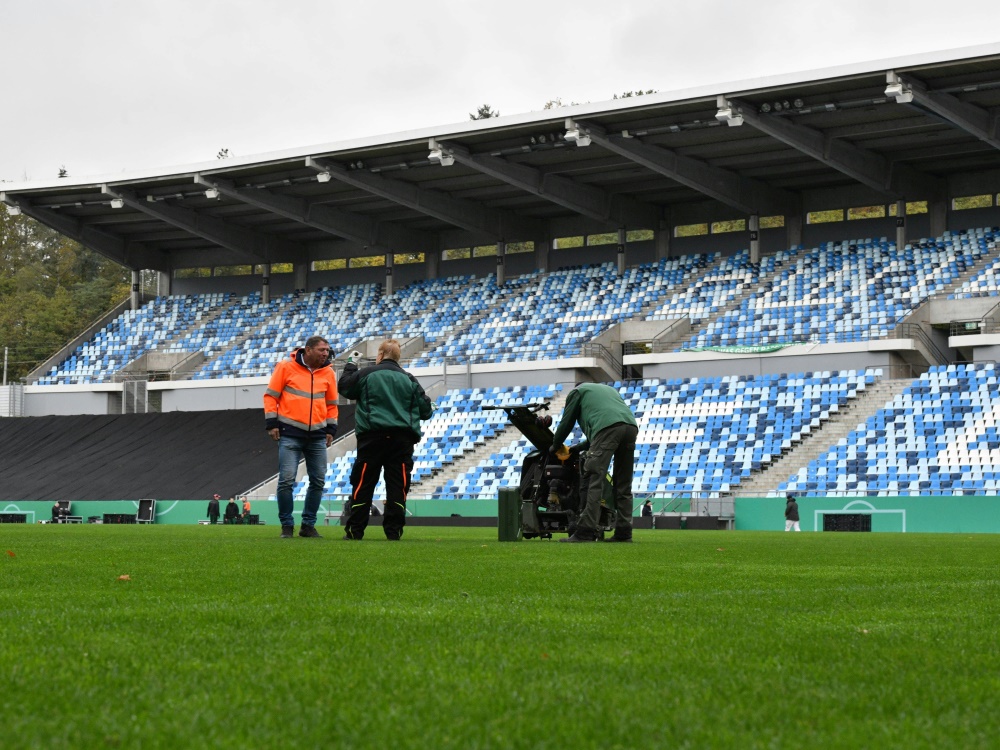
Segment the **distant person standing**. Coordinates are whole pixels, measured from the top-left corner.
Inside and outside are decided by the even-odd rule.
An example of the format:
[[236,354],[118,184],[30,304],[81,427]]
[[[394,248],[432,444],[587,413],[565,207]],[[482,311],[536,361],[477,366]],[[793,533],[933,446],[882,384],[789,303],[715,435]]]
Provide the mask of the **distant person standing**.
[[345,539],[358,540],[363,538],[371,513],[373,495],[380,476],[384,473],[386,497],[383,509],[383,530],[388,540],[395,541],[401,538],[405,524],[405,506],[412,468],[414,447],[421,437],[420,421],[430,418],[434,407],[417,380],[400,366],[401,350],[398,340],[388,339],[380,344],[374,365],[359,370],[352,357],[348,362],[341,377],[342,393],[357,402],[355,415],[358,451],[351,475],[352,492]]
[[207,513],[210,524],[216,525],[220,516],[220,504],[219,506],[220,495],[214,494],[212,498],[210,499],[208,504]]
[[569,450],[563,443],[577,421],[586,438],[578,447],[580,451],[587,451],[583,466],[586,501],[573,534],[561,542],[589,542],[597,540],[603,482],[613,458],[614,462],[613,485],[615,508],[615,530],[608,542],[632,542],[632,530],[634,455],[638,428],[633,414],[616,389],[604,384],[583,383],[569,393],[560,423],[554,433],[552,447],[556,457],[565,462],[569,457]]
[[251,510],[251,504],[249,500],[246,496],[242,496],[242,517],[245,524],[248,520]]
[[651,500],[646,500],[642,507],[641,513],[642,517],[653,517],[653,509],[652,505]]
[[322,336],[311,336],[303,347],[297,349],[275,367],[264,396],[265,425],[268,433],[278,444],[279,477],[276,495],[282,538],[292,538],[294,533],[293,490],[300,460],[304,459],[309,479],[299,533],[300,537],[320,538],[315,528],[317,514],[324,490],[327,465],[327,449],[332,443],[337,431],[339,411],[337,405],[338,396],[337,379],[330,362],[330,345]]
[[234,497],[231,497],[228,502],[225,510],[224,523],[230,525],[235,524],[240,513]]
[[785,523],[785,532],[793,530],[797,532],[801,531],[799,522],[800,520],[799,511],[796,499],[791,493],[786,496]]

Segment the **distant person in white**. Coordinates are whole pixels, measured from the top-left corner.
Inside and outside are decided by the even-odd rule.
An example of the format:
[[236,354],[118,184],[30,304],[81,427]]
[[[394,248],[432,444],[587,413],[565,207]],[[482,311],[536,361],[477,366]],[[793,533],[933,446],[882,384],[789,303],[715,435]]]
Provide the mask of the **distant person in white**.
[[785,532],[793,530],[797,532],[801,531],[799,521],[799,512],[796,500],[792,493],[786,496],[787,502],[785,512]]

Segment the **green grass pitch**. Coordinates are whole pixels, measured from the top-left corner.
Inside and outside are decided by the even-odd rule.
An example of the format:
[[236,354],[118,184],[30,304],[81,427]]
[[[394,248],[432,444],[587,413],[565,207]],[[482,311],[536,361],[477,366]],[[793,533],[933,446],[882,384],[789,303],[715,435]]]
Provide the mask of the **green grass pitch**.
[[636,545],[569,545],[543,541],[497,543],[495,530],[409,527],[402,543],[388,544],[377,527],[363,543],[342,542],[339,529],[323,527],[326,539],[279,540],[277,527],[5,526],[0,526],[0,746],[7,748],[369,747],[374,748],[595,748],[996,747],[1000,737],[1000,540],[999,536],[669,531],[636,532]]

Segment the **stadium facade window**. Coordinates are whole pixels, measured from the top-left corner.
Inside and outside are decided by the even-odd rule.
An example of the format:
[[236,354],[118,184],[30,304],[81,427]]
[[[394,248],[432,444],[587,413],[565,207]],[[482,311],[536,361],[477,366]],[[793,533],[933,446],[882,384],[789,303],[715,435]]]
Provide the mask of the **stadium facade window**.
[[807,224],[815,224],[837,222],[844,221],[844,211],[841,209],[833,209],[829,210],[810,212],[806,214]]
[[229,266],[225,266],[215,267],[212,274],[217,277],[230,276],[246,276],[253,275],[253,269],[251,265],[233,265]]
[[398,253],[393,255],[393,261],[395,265],[399,265],[419,263],[423,263],[425,260],[425,253]]
[[174,278],[178,278],[182,279],[189,278],[204,278],[211,277],[212,273],[212,269],[209,267],[199,267],[197,268],[190,268],[178,269],[174,271]]
[[338,259],[332,259],[316,261],[313,264],[313,271],[321,271],[342,270],[347,268],[347,260],[342,258]]
[[602,245],[617,244],[618,238],[617,232],[616,232],[591,235],[586,237],[586,242],[587,246],[595,246]]
[[584,247],[584,237],[581,236],[574,237],[558,238],[554,240],[553,247],[560,250],[565,249]]
[[496,255],[496,245],[488,245],[484,246],[477,246],[472,248],[472,253],[473,257],[487,257]]
[[871,205],[873,206],[853,207],[847,209],[847,221],[855,220],[881,218],[885,218],[887,214],[885,205]]
[[271,275],[279,274],[294,273],[294,263],[273,263],[271,266]]
[[507,243],[507,255],[534,252],[534,242],[529,241],[527,242],[511,242]]
[[637,230],[631,230],[626,232],[626,240],[628,243],[645,241],[652,241],[654,238],[654,231],[650,229],[641,229]]
[[746,219],[737,219],[733,220],[714,222],[711,225],[711,234],[718,234],[735,232],[740,231],[746,231]]
[[[928,206],[927,201],[918,201],[916,202],[908,202],[905,204],[906,208],[906,215],[924,214],[928,213]],[[891,203],[888,207],[888,216],[893,217],[897,216],[896,203]]]
[[759,225],[761,229],[766,229],[781,228],[785,226],[785,217],[783,216],[773,216],[761,217],[759,221]]
[[991,194],[957,197],[952,200],[952,210],[965,210],[977,208],[988,208],[993,206],[993,195]]
[[373,255],[371,256],[364,256],[354,257],[349,259],[349,267],[354,268],[377,267],[385,265],[385,255]]
[[709,227],[707,223],[701,224],[679,225],[674,228],[674,237],[684,237],[704,235],[709,234]]
[[443,260],[447,261],[454,260],[467,259],[471,258],[471,248],[457,248],[455,249],[448,249],[443,252]]

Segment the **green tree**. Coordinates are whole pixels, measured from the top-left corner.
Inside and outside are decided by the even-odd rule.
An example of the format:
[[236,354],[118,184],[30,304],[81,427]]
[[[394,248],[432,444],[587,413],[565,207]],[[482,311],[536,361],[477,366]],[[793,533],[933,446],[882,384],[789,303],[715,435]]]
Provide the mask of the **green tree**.
[[23,215],[12,217],[0,211],[0,348],[8,347],[8,379],[17,381],[78,334],[94,320],[125,298],[129,292],[129,274],[127,270]]
[[469,114],[470,120],[480,120],[494,118],[500,116],[500,112],[493,110],[489,104],[484,104],[479,106],[476,112]]
[[620,95],[616,94],[612,96],[614,100],[636,97],[656,93],[658,92],[654,89],[644,90],[639,89],[634,92],[630,91],[625,92]]

